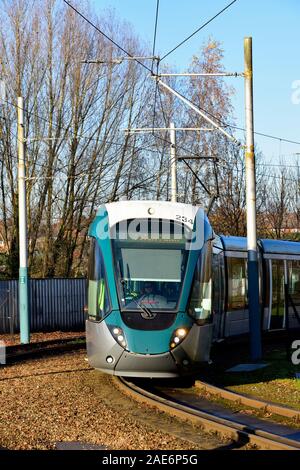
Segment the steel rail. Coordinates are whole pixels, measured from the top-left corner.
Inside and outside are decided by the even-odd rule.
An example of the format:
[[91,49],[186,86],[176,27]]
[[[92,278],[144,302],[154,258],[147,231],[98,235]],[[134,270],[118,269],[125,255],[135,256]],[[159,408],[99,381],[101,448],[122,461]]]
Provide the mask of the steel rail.
[[6,365],[20,360],[34,358],[42,355],[53,354],[57,354],[80,349],[84,349],[86,346],[85,340],[85,336],[76,336],[66,339],[62,339],[43,341],[34,343],[18,345],[6,346]]
[[300,411],[280,404],[277,404],[273,402],[269,402],[228,390],[228,389],[210,384],[206,382],[197,380],[195,383],[196,387],[205,391],[211,394],[236,403],[247,406],[267,412],[277,414],[277,415],[293,419],[300,422]]
[[217,432],[238,442],[245,442],[265,450],[300,450],[300,442],[296,441],[249,426],[234,422],[227,419],[216,416],[201,409],[195,409],[177,402],[172,399],[168,399],[144,389],[120,377],[114,377],[113,379],[116,386],[124,393],[128,395],[135,400],[154,407],[186,421],[187,420],[199,425],[206,431],[211,432]]

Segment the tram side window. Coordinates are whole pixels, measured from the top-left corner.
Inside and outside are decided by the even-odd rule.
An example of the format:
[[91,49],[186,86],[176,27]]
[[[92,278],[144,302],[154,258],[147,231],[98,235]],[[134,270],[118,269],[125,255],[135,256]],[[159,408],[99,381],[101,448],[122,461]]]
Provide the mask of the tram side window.
[[212,305],[214,314],[222,314],[222,300],[224,288],[223,282],[223,271],[222,269],[223,255],[219,254],[213,254],[212,259],[212,274],[213,284]]
[[289,262],[289,292],[295,306],[300,306],[300,260],[294,260]]
[[211,243],[206,243],[203,248],[201,253],[198,259],[195,271],[192,288],[188,311],[191,316],[201,325],[208,323],[212,320],[212,252]]
[[89,265],[88,276],[88,316],[96,320],[100,320],[109,312],[110,306],[109,298],[106,279],[103,257],[98,242],[92,237],[90,247]]
[[228,283],[228,310],[243,310],[247,308],[247,281],[246,258],[239,258],[227,257]]
[[283,321],[285,310],[285,303],[284,284],[285,280],[284,269],[284,260],[280,259],[273,259],[272,262],[272,324],[274,328],[283,328]]

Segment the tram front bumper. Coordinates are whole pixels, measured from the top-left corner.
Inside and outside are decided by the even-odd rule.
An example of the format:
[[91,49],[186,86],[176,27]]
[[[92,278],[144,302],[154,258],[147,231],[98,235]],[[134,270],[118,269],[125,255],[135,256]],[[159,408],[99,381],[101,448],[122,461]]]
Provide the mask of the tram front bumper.
[[87,352],[90,365],[96,369],[113,375],[133,377],[154,377],[158,378],[169,377],[176,377],[180,374],[174,359],[173,355],[169,352],[153,355],[132,353],[125,350],[115,341],[104,321],[100,323],[86,321],[86,330]]
[[187,374],[192,366],[209,360],[213,325],[198,326],[194,324],[189,333],[182,343],[171,351],[159,354],[143,354],[133,353],[123,349],[115,340],[104,322],[99,323],[87,321],[86,326],[87,350],[89,362],[92,367],[101,371],[118,376],[160,378],[176,377]]
[[157,378],[178,377],[179,372],[173,357],[169,352],[162,354],[150,355],[131,353],[127,351],[124,351],[116,365],[114,372],[115,375],[124,376],[146,377]]

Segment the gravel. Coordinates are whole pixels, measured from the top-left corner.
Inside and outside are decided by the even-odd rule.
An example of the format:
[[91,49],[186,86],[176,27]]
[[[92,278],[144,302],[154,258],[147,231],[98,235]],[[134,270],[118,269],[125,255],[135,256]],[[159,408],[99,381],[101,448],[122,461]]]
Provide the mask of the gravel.
[[91,369],[85,359],[85,351],[78,351],[58,356],[45,357],[0,368],[0,391],[1,397],[0,426],[0,447],[11,449],[55,449],[60,442],[81,442],[119,450],[128,449],[136,450],[167,449],[177,450],[184,449],[211,449],[225,445],[214,435],[204,434],[200,428],[195,428],[190,424],[182,422],[165,414],[138,404],[122,394],[113,386],[110,376]]
[[[85,331],[77,332],[70,332],[57,331],[53,332],[43,332],[31,333],[30,338],[30,343],[33,343],[47,341],[54,341],[67,340],[71,338],[81,337],[81,336],[85,335]],[[4,341],[7,346],[14,345],[20,345],[20,334],[14,334],[12,335],[8,334],[0,334],[0,341]]]

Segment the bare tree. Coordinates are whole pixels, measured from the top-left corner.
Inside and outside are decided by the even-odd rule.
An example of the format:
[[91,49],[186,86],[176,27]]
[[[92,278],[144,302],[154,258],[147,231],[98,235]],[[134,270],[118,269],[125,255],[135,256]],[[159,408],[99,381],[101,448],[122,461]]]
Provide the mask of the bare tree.
[[279,239],[284,238],[284,233],[286,228],[289,223],[289,216],[291,213],[291,205],[292,197],[290,180],[291,178],[291,174],[287,168],[281,167],[277,173],[269,177],[268,188],[265,204],[266,214],[265,212],[267,222],[266,231],[270,237]]
[[[206,121],[184,106],[173,95],[160,91],[155,81],[149,79],[149,73],[133,61],[124,61],[117,65],[111,60],[120,56],[120,51],[59,0],[2,0],[3,14],[0,26],[0,73],[7,86],[7,100],[1,108],[0,123],[0,204],[1,234],[8,247],[7,264],[7,275],[15,278],[18,274],[18,225],[16,100],[21,94],[25,99],[25,127],[27,166],[27,192],[30,275],[42,277],[84,275],[86,267],[87,237],[88,227],[99,204],[125,197],[129,199],[146,198],[169,199],[170,133],[125,134],[123,129],[135,127],[168,127],[172,120],[179,127],[207,127]],[[183,202],[207,206],[209,199],[216,190],[215,168],[218,168],[220,197],[211,214],[216,231],[245,235],[245,209],[244,166],[242,153],[216,132],[190,134],[177,132],[177,156],[198,155],[202,157],[213,156],[217,159],[213,163],[201,159],[190,162],[191,172],[184,163],[178,164],[178,199]],[[232,124],[231,90],[221,78],[194,78],[186,82],[171,77],[167,82],[220,122]],[[149,55],[149,50],[134,33],[129,25],[119,20],[114,13],[109,11],[97,16],[87,1],[80,3],[80,9],[133,55]],[[274,197],[279,205],[276,210],[267,203],[264,177],[259,179],[259,209],[262,214],[267,210],[271,221],[274,212],[280,213],[280,200],[285,210],[295,211],[299,221],[299,170],[298,183],[291,196],[286,184],[284,194],[278,186]],[[203,46],[198,56],[194,56],[190,67],[191,71],[208,72],[223,71],[221,45],[210,38]],[[83,60],[101,58],[106,63],[86,64]],[[283,223],[276,219],[276,227]]]

